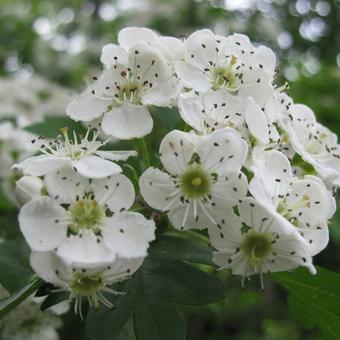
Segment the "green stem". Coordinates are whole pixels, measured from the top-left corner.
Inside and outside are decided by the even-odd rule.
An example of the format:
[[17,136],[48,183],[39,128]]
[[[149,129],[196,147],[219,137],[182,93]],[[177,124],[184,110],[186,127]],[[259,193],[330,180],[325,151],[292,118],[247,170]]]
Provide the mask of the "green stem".
[[148,168],[151,166],[149,153],[145,138],[142,138],[138,140],[139,147],[140,149],[141,154],[142,152],[145,167]]
[[39,278],[33,275],[29,283],[24,287],[17,292],[5,299],[0,302],[0,318],[1,318],[25,300],[37,290],[39,289],[39,288],[43,283],[43,281]]

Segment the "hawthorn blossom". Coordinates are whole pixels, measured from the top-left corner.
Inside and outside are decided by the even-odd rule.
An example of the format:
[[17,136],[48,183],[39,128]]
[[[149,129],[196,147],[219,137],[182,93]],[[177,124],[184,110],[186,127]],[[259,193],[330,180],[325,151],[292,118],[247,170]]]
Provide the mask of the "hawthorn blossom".
[[[138,44],[131,47],[128,51],[117,45],[104,47],[101,59],[104,64],[108,66],[90,88],[69,104],[66,110],[68,115],[74,120],[88,122],[98,118],[102,118],[102,130],[108,135],[121,139],[140,138],[150,133],[153,127],[153,121],[147,107],[151,105],[162,106],[170,106],[177,96],[178,92],[177,80],[173,74],[172,69],[157,47],[145,44]],[[107,61],[112,59],[112,65]]]
[[280,152],[276,151],[258,151],[253,154],[254,162],[252,169],[254,172],[254,176],[249,185],[249,190],[254,198],[270,209],[279,213],[291,223],[292,227],[296,227],[299,232],[306,240],[313,255],[317,254],[327,246],[329,238],[329,234],[327,225],[330,218],[334,215],[336,208],[335,200],[320,179],[314,176],[306,176],[303,178],[298,178],[294,176],[288,158]]
[[113,66],[115,62],[112,56],[117,55],[118,59],[120,55],[124,55],[123,49],[128,51],[136,45],[143,44],[156,47],[169,62],[183,58],[184,52],[184,46],[182,41],[174,37],[160,35],[148,28],[142,27],[128,27],[122,29],[118,34],[118,41],[120,49],[114,44],[105,45],[102,50],[101,61],[105,66],[109,68]]
[[133,185],[124,175],[117,174],[101,179],[87,179],[70,169],[65,168],[56,172],[46,175],[44,180],[46,189],[49,195],[35,198],[22,207],[19,216],[20,228],[33,251],[53,251],[67,263],[81,265],[93,265],[113,262],[117,255],[128,258],[141,257],[146,256],[149,244],[154,238],[154,222],[146,219],[143,215],[133,212],[127,212],[134,202],[135,196]]
[[84,137],[78,137],[73,131],[73,141],[68,134],[68,128],[62,128],[63,136],[59,135],[56,141],[47,141],[42,137],[35,138],[31,142],[38,145],[39,149],[42,153],[41,155],[30,157],[15,165],[15,168],[21,170],[25,175],[38,176],[42,176],[65,167],[72,168],[84,177],[95,178],[101,178],[121,172],[121,167],[114,161],[125,160],[131,156],[136,156],[136,151],[104,151],[99,149],[109,141],[104,142],[97,140],[100,131],[89,128]]
[[44,183],[42,179],[38,177],[30,176],[22,176],[17,182],[16,180],[15,194],[20,204],[24,204],[28,202],[32,199],[36,197],[38,197],[42,195],[44,191]]
[[217,250],[214,254],[213,261],[221,269],[231,269],[232,274],[242,276],[242,287],[244,284],[244,280],[250,276],[256,274],[260,275],[262,289],[263,287],[263,274],[269,272],[288,271],[300,266],[304,266],[308,268],[312,274],[316,273],[308,247],[305,241],[295,229],[280,215],[263,206],[251,198],[246,198],[238,205],[239,217],[231,210],[226,212],[218,221],[218,225],[208,229],[212,246]]
[[183,120],[197,131],[204,134],[208,134],[216,130],[230,127],[235,129],[248,141],[252,140],[253,143],[268,144],[269,140],[269,132],[267,119],[261,109],[251,97],[244,99],[231,95],[226,89],[222,89],[199,96],[191,92],[180,95],[178,101],[179,111]]
[[218,210],[236,205],[239,199],[245,197],[247,192],[247,178],[240,170],[247,156],[247,146],[245,142],[235,130],[229,129],[223,129],[212,133],[206,136],[199,136],[175,130],[165,136],[160,147],[160,159],[167,173],[155,168],[148,168],[140,177],[140,187],[142,196],[151,207],[168,213],[169,218],[174,227],[181,230],[195,228],[202,229],[216,223],[215,215]]
[[311,109],[304,105],[300,104],[293,104],[290,108],[288,116],[283,123],[285,130],[289,137],[289,140],[295,152],[299,154],[303,160],[312,165],[321,177],[336,187],[340,187],[340,147],[337,140],[337,136],[324,126],[316,121],[315,115]]
[[275,67],[276,59],[272,50],[264,46],[256,48],[251,44],[248,37],[240,34],[234,34],[226,38],[215,34],[207,29],[197,30],[184,41],[185,53],[184,60],[175,62],[176,71],[178,76],[183,82],[185,87],[201,92],[206,92],[223,88],[227,89],[231,93],[239,93],[241,96],[244,90],[247,98],[251,89],[252,97],[267,95],[266,91],[271,89],[271,85],[275,72]]
[[31,252],[30,262],[33,269],[42,279],[70,293],[68,302],[74,302],[74,311],[83,318],[82,308],[87,301],[92,308],[99,308],[100,302],[110,308],[115,307],[106,295],[117,295],[126,293],[117,291],[110,287],[112,284],[126,280],[130,278],[136,272],[143,262],[143,258],[134,258],[130,259],[122,258],[116,258],[114,262],[102,266],[86,267],[79,267],[67,264],[52,252]]

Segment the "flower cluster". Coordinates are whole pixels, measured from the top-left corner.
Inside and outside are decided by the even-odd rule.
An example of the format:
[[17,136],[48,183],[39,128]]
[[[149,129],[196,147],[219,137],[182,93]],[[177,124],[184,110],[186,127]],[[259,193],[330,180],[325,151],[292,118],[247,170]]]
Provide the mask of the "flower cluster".
[[[24,175],[17,183],[17,194],[25,204],[21,209],[19,219],[21,229],[32,250],[31,263],[34,270],[46,281],[70,291],[70,298],[75,300],[75,309],[80,312],[84,296],[93,307],[101,301],[111,307],[105,293],[119,294],[110,285],[128,278],[141,266],[150,242],[154,240],[155,223],[136,212],[128,211],[135,203],[135,188],[117,163],[137,154],[133,151],[107,151],[110,137],[125,140],[144,137],[152,132],[153,122],[149,107],[176,107],[186,126],[185,131],[173,130],[164,136],[159,149],[159,158],[163,168],[149,167],[139,176],[140,196],[148,206],[167,216],[173,227],[182,231],[193,229],[205,230],[215,251],[213,261],[221,269],[229,269],[244,279],[258,273],[262,279],[264,273],[290,270],[303,265],[315,274],[312,258],[326,247],[329,239],[328,223],[336,208],[333,195],[340,183],[340,150],[336,136],[318,122],[310,109],[294,102],[285,92],[287,86],[275,86],[276,58],[272,50],[264,46],[254,46],[245,35],[236,34],[226,37],[216,35],[209,30],[199,30],[182,40],[161,36],[146,28],[130,28],[120,31],[117,44],[104,45],[100,60],[104,66],[102,72],[84,92],[69,103],[65,111],[72,119],[98,126],[98,130],[90,128],[85,136],[70,135],[64,128],[63,135],[53,142],[38,138],[34,142],[43,154],[26,159],[16,166]],[[103,135],[109,136],[105,142],[98,139]]]

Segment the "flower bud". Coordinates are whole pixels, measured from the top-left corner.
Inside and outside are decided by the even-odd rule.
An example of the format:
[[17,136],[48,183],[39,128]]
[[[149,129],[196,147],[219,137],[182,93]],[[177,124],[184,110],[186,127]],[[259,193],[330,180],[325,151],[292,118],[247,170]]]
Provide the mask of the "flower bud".
[[42,195],[42,191],[44,187],[44,183],[43,182],[40,178],[32,176],[23,176],[16,182],[16,186],[15,193],[16,191],[16,196],[20,204],[24,204],[28,202],[32,199],[41,195]]

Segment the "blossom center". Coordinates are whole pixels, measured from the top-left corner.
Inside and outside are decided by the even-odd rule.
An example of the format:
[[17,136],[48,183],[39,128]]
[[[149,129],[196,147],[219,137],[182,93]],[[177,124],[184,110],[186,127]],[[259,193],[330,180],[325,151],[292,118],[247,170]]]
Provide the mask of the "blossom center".
[[140,95],[141,89],[142,87],[140,83],[129,79],[127,79],[121,86],[117,86],[118,91],[117,92],[115,96],[115,101],[119,104],[127,101],[131,102],[135,104],[140,104]]
[[273,235],[267,232],[265,233],[259,233],[254,231],[250,231],[245,235],[240,247],[244,253],[248,258],[251,265],[257,267],[261,265],[264,258],[272,253],[272,249]]
[[91,229],[97,235],[100,231],[100,224],[102,220],[105,215],[105,211],[95,200],[91,200],[85,199],[86,200],[81,200],[72,205],[69,210],[72,219],[72,223],[69,227],[72,232],[78,234],[82,230],[87,229]]
[[183,193],[190,198],[198,198],[203,196],[209,193],[210,185],[209,178],[207,174],[203,169],[199,168],[194,168],[186,171],[181,177],[181,188]]
[[233,92],[237,91],[237,78],[234,72],[234,67],[233,67],[237,62],[237,61],[236,57],[232,56],[228,64],[224,67],[220,66],[216,66],[210,69],[211,79],[212,77],[213,87],[212,85],[213,90],[217,90],[223,88],[225,88],[230,91]]

